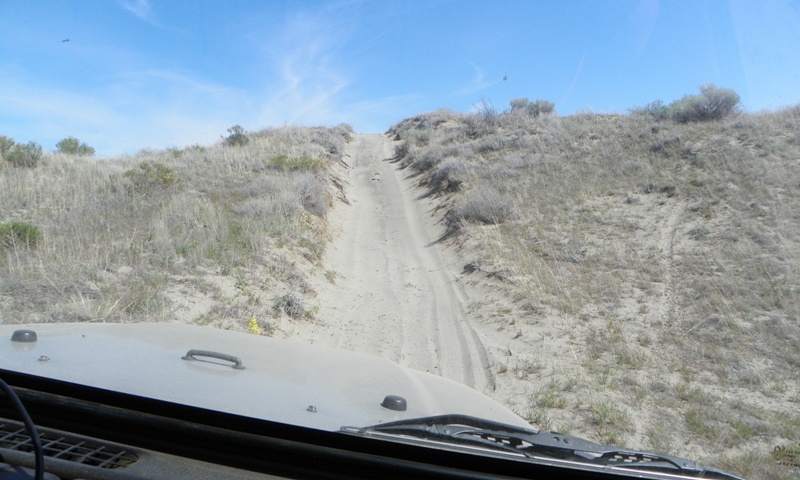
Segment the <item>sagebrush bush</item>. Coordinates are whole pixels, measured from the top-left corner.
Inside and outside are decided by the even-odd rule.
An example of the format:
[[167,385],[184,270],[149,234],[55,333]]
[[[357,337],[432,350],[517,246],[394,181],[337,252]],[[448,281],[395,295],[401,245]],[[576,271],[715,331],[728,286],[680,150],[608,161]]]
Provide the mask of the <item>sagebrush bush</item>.
[[482,97],[480,103],[474,107],[477,114],[489,125],[496,125],[499,113],[492,103],[487,99]]
[[239,125],[235,125],[227,129],[228,135],[224,140],[224,144],[228,146],[243,146],[249,144],[249,139],[245,133],[245,130]]
[[143,162],[135,169],[128,170],[122,175],[131,181],[134,189],[139,192],[147,192],[156,189],[165,189],[177,183],[178,178],[176,172],[162,163],[156,162]]
[[455,219],[462,220],[467,222],[487,224],[499,224],[509,219],[513,213],[513,208],[509,199],[492,186],[481,186],[467,192],[462,200],[459,202],[454,211]]
[[682,99],[674,101],[666,106],[659,99],[641,107],[631,109],[632,114],[647,114],[658,120],[670,119],[680,123],[712,121],[720,120],[736,112],[740,103],[740,96],[732,90],[718,87],[712,84],[707,84],[699,87],[701,93],[697,95],[686,95]]
[[394,140],[404,140],[409,135],[423,134],[446,123],[460,118],[462,114],[446,109],[440,109],[435,111],[404,120],[388,129],[386,133],[394,136]]
[[639,115],[648,115],[657,120],[664,120],[668,119],[670,115],[670,111],[668,106],[663,104],[662,100],[655,100],[642,107],[633,108],[630,110],[632,114]]
[[321,217],[327,213],[330,201],[326,185],[320,177],[311,173],[306,173],[295,178],[293,182],[295,186],[294,190],[299,193],[301,205],[311,214]]
[[680,100],[672,103],[668,108],[669,115],[674,120],[680,123],[708,121],[719,120],[735,112],[740,102],[740,98],[738,94],[731,90],[717,87],[712,84],[700,86],[700,95],[687,95]]
[[412,142],[407,138],[395,146],[395,153],[394,158],[397,160],[401,160],[405,158],[408,154],[412,146]]
[[467,164],[463,158],[451,157],[442,161],[437,167],[431,179],[430,184],[434,191],[456,192],[460,190],[464,180],[462,175],[467,169]]
[[532,116],[536,117],[543,114],[553,113],[555,109],[554,103],[545,100],[539,99],[531,101],[527,98],[517,98],[510,101],[511,112],[523,112]]
[[43,153],[41,145],[32,141],[25,144],[14,144],[6,155],[4,155],[6,162],[10,165],[18,167],[30,168],[34,168],[38,165]]
[[339,161],[341,159],[345,144],[351,140],[354,132],[352,126],[345,123],[341,123],[332,128],[316,127],[312,129],[313,134],[312,141],[325,149],[325,154],[332,160]]
[[13,222],[6,224],[0,224],[0,245],[9,248],[13,248],[24,247],[32,249],[37,248],[43,239],[43,235],[38,227],[22,222]]
[[441,162],[446,156],[444,149],[435,146],[434,148],[430,148],[422,152],[416,151],[417,155],[415,155],[410,165],[416,172],[425,172],[433,168]]
[[0,134],[0,157],[6,157],[16,143],[14,140],[9,137]]
[[522,170],[530,166],[531,162],[526,156],[527,151],[520,153],[515,153],[517,152],[506,154],[502,159],[502,161],[492,166],[489,171],[490,177],[499,181],[503,181],[503,179],[510,179],[523,174]]
[[88,156],[93,156],[95,152],[95,149],[85,143],[79,141],[77,138],[70,136],[59,141],[56,145],[57,151],[61,153]]
[[301,297],[293,293],[288,293],[278,298],[277,298],[273,304],[273,311],[276,316],[284,313],[291,318],[296,319],[313,316],[311,312],[306,309],[304,302]]
[[465,134],[471,139],[479,138],[483,136],[491,134],[496,131],[496,121],[492,120],[487,120],[487,118],[478,114],[471,114],[464,117],[462,121],[465,127]]

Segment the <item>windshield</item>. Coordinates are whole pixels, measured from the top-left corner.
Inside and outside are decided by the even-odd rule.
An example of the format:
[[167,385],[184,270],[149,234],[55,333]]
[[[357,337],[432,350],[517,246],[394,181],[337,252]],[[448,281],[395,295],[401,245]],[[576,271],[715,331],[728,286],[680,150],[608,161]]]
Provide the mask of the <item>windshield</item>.
[[[797,288],[800,283],[800,93],[800,7],[796,1],[479,2],[475,1],[175,2],[122,0],[86,3],[3,1],[0,9],[0,325],[164,322],[232,331],[367,354],[346,365],[351,373],[375,368],[374,357],[457,382],[492,399],[536,430],[554,431],[604,445],[685,458],[751,479],[796,478],[800,469],[800,305]],[[417,416],[481,413],[448,410],[447,388],[402,378],[435,408]],[[343,399],[357,392],[321,371],[290,379],[302,389],[334,388]],[[350,418],[333,418],[325,427],[369,427]],[[515,423],[506,411],[485,415],[503,423]]]

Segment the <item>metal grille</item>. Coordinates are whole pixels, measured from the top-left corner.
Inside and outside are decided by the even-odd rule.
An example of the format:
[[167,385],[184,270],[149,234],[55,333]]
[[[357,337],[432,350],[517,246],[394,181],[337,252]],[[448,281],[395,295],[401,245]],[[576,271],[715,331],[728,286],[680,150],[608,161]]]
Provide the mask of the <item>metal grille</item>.
[[[118,448],[92,443],[39,430],[39,434],[43,449],[44,456],[85,465],[108,469],[115,469],[124,468],[136,462],[139,458],[134,454]],[[8,449],[23,452],[33,452],[33,443],[25,428],[19,425],[0,422],[0,448]]]

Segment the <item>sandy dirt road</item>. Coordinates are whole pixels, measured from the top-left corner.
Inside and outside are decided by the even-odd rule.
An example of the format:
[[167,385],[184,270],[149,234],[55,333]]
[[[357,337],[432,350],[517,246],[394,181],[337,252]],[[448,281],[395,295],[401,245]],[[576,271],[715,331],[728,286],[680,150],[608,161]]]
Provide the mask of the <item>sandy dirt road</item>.
[[346,192],[350,205],[339,202],[328,215],[333,238],[323,258],[324,268],[337,274],[334,282],[321,278],[313,285],[319,303],[318,322],[295,335],[312,342],[385,357],[403,365],[444,376],[480,390],[491,389],[494,385],[486,350],[465,316],[465,293],[456,279],[460,267],[447,257],[445,250],[437,242],[445,229],[432,214],[434,205],[418,197],[422,192],[406,171],[391,161],[394,150],[393,142],[383,135],[356,135],[348,147],[346,160],[350,166],[343,175],[349,185]]

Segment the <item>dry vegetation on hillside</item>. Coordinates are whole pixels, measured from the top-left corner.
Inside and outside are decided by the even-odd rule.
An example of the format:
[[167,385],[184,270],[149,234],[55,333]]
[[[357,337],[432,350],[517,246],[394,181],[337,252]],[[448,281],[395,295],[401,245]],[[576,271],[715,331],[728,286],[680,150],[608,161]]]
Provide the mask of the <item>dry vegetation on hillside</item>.
[[[295,264],[295,258],[318,262],[327,241],[324,216],[335,192],[330,166],[341,159],[343,148],[352,131],[348,125],[334,128],[279,127],[246,135],[240,128],[216,146],[138,152],[135,156],[100,160],[60,153],[46,154],[36,166],[5,165],[0,172],[0,226],[5,248],[0,248],[0,323],[95,321],[168,321],[176,319],[234,329],[261,330],[268,334],[277,318],[314,315],[305,302],[310,293],[303,273]],[[34,245],[19,233],[21,226],[33,229],[39,235]]]
[[492,346],[495,358],[517,359],[494,364],[499,383],[509,376],[527,381],[516,395],[502,400],[535,424],[607,442],[701,459],[749,478],[789,478],[794,474],[771,457],[774,446],[797,446],[800,433],[800,107],[760,114],[736,114],[712,121],[683,123],[651,115],[644,108],[627,115],[576,114],[572,116],[536,115],[517,109],[500,114],[487,107],[468,115],[442,110],[405,120],[388,131],[399,142],[396,161],[442,202],[451,238],[458,243],[471,282],[489,284],[507,293],[472,305],[484,321],[508,332],[508,344]]
[[[441,110],[402,121],[387,132],[397,141],[396,161],[437,200],[448,231],[441,245],[458,247],[467,281],[495,293],[469,306],[470,314],[507,335],[507,343],[487,345],[497,383],[508,382],[515,394],[499,399],[535,425],[601,441],[697,459],[748,478],[795,478],[793,470],[777,464],[773,448],[797,448],[800,433],[800,107],[760,114],[735,114],[711,121],[679,123],[658,103],[627,115],[579,114],[557,118],[550,103],[514,101],[511,111],[499,113],[486,106],[473,115]],[[340,160],[350,127],[328,128],[287,127],[248,134],[234,127],[226,141],[214,146],[139,152],[136,156],[99,160],[63,153],[45,154],[37,164],[0,164],[0,323],[95,321],[182,321],[271,334],[283,319],[314,317],[305,269],[320,262],[328,238],[325,213],[342,186],[330,166]]]

